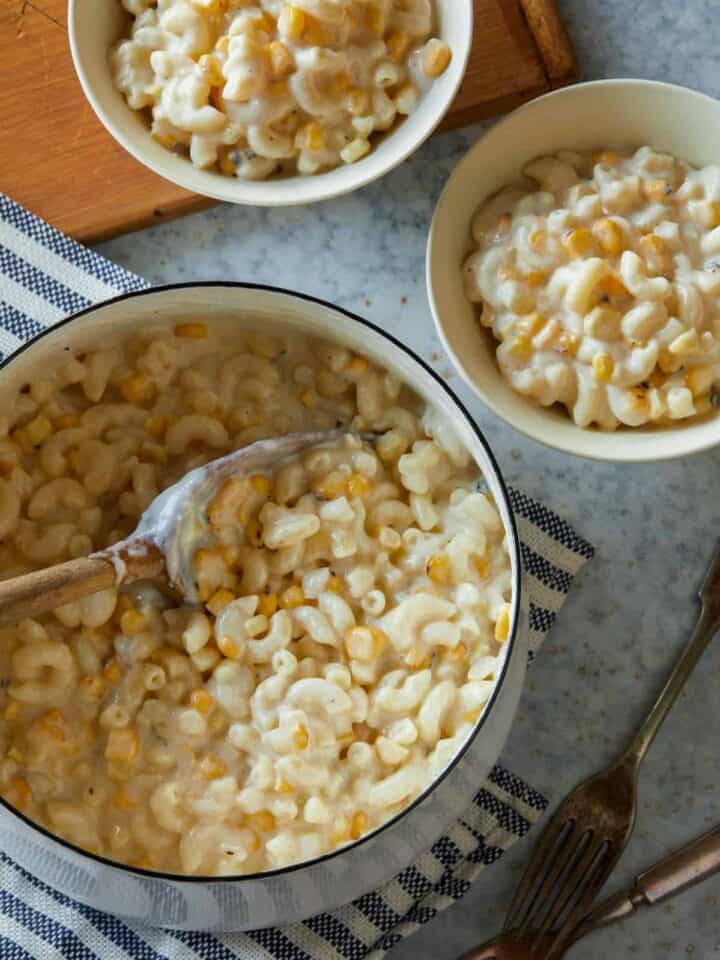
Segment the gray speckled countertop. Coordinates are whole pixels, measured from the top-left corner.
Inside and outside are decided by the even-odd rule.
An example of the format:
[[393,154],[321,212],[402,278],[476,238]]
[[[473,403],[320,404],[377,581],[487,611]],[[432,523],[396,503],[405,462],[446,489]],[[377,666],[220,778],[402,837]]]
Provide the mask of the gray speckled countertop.
[[[652,699],[689,632],[695,613],[695,592],[715,536],[720,534],[720,449],[689,460],[645,467],[605,465],[577,460],[547,450],[502,425],[460,386],[436,339],[425,295],[423,262],[426,234],[435,201],[450,172],[479,129],[437,137],[391,176],[349,197],[306,208],[273,211],[223,207],[104,244],[101,252],[154,282],[230,278],[276,283],[330,299],[385,326],[433,362],[463,396],[485,430],[507,480],[559,511],[596,545],[598,555],[584,571],[544,649],[531,670],[517,721],[502,758],[506,764],[557,800],[581,778],[612,757]],[[672,848],[720,821],[720,711],[718,705],[720,649],[711,647],[655,744],[642,774],[638,829],[610,887],[616,888]],[[586,78],[636,76],[674,81],[720,96],[720,0],[559,0]],[[675,901],[585,939],[570,955],[585,960],[612,958],[720,960],[720,876]],[[497,930],[530,847],[524,841],[484,874],[460,904],[453,906],[392,952],[393,960],[453,958]]]

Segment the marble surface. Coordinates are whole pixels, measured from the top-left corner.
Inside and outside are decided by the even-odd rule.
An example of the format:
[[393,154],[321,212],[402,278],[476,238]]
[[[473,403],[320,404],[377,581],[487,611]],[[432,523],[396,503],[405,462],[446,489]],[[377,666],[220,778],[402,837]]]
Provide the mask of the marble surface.
[[[229,278],[274,283],[325,297],[381,323],[421,352],[460,392],[485,430],[507,479],[558,510],[597,546],[597,557],[587,566],[530,675],[518,719],[503,756],[503,761],[558,801],[582,777],[613,757],[654,696],[690,630],[696,611],[695,592],[719,529],[717,484],[720,473],[720,449],[685,461],[652,466],[613,466],[581,461],[549,451],[504,426],[461,388],[436,340],[425,294],[423,263],[426,234],[435,201],[450,172],[479,129],[437,137],[394,174],[352,196],[308,208],[270,211],[223,207],[101,245],[101,252],[155,282]],[[615,889],[670,850],[720,821],[720,712],[717,708],[720,641],[709,651],[658,738],[641,776],[637,831],[610,886]],[[717,0],[559,0],[586,77],[637,76],[675,81],[720,96],[720,8]],[[682,958],[720,960],[720,876],[674,901],[586,939],[570,953],[579,960]],[[531,849],[526,840],[482,876],[462,902],[450,908],[392,952],[392,960],[448,960],[493,933],[500,925],[512,889]]]

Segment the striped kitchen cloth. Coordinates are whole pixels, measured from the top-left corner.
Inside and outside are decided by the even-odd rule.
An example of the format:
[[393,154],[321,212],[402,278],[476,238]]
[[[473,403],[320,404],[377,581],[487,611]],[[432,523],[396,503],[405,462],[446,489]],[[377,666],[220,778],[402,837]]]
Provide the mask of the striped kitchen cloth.
[[[381,957],[389,948],[464,895],[473,880],[531,827],[546,807],[547,799],[520,778],[498,765],[479,789],[465,815],[421,857],[384,886],[339,909],[284,928],[225,934],[160,930],[129,923],[80,904],[31,875],[0,852],[0,956],[5,960],[93,960],[141,960],[200,958],[204,960],[337,960]],[[66,315],[100,300],[148,286],[146,282],[69,239],[0,193],[0,359]],[[514,489],[511,498],[519,529],[530,597],[530,651],[536,652],[563,604],[577,572],[593,554],[593,548],[553,512]]]

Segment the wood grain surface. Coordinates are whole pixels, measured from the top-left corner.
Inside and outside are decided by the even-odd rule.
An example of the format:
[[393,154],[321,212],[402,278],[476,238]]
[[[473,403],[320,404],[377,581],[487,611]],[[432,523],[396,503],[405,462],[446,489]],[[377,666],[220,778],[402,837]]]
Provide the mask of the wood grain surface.
[[[148,171],[123,150],[103,128],[86,101],[74,72],[67,41],[65,0],[2,0],[0,7],[0,129],[3,147],[0,153],[0,190],[78,240],[90,243],[210,206],[212,201],[191,194]],[[475,0],[474,45],[465,79],[442,129],[460,126],[505,112],[538,94],[576,79],[577,71],[572,49],[553,0]]]

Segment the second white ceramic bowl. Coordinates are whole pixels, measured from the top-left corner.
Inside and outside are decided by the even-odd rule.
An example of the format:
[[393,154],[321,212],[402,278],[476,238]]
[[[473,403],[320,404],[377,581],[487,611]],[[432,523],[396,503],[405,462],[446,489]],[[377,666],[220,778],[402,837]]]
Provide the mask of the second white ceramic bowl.
[[579,428],[563,409],[542,407],[512,390],[497,366],[494,342],[478,324],[474,307],[464,295],[462,265],[469,251],[471,220],[482,202],[506,184],[517,181],[525,164],[534,157],[564,149],[635,148],[647,144],[698,166],[720,163],[720,102],[693,90],[658,82],[619,79],[581,84],[552,92],[515,111],[484,136],[458,165],[438,203],[430,234],[427,259],[427,279],[430,302],[439,336],[463,378],[484,403],[505,421],[528,436],[564,452],[607,461],[654,461],[695,453],[720,443],[720,416],[667,429],[627,428],[611,433]]
[[189,160],[170,151],[152,138],[146,118],[142,112],[132,110],[114,85],[109,60],[112,48],[126,32],[129,19],[119,0],[69,0],[68,32],[75,69],[86,96],[98,117],[112,136],[139,161],[159,175],[192,192],[226,202],[259,206],[278,206],[310,203],[348,193],[377,179],[397,166],[415,151],[432,133],[448,111],[463,78],[471,47],[473,19],[473,0],[435,0],[437,9],[437,35],[449,45],[454,55],[445,73],[434,82],[414,113],[377,141],[372,151],[360,161],[312,176],[296,176],[252,182],[225,176],[218,172],[194,167]]

